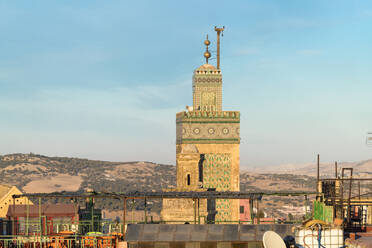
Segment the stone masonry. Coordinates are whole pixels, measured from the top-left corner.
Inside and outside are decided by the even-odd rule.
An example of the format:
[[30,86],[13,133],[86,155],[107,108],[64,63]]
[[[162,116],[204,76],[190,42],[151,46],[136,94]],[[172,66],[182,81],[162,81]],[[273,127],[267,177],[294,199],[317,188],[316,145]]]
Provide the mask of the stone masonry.
[[[239,191],[240,149],[240,113],[236,111],[222,111],[222,71],[209,64],[205,64],[194,70],[193,81],[193,108],[176,114],[176,150],[177,184],[176,189],[170,189],[166,191],[205,191],[209,189],[215,189],[219,191]],[[162,220],[168,223],[195,222],[205,223],[207,212],[207,200],[177,199],[164,199],[162,213],[161,211]],[[216,223],[228,223],[239,220],[239,200],[216,200]]]

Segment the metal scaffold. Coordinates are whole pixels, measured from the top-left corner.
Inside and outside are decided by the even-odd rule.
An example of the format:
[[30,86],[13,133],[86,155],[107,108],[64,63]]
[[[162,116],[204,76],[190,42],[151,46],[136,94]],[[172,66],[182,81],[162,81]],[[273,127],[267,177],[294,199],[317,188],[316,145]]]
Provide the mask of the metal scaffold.
[[335,176],[332,178],[324,178],[320,179],[319,166],[319,156],[318,154],[317,173],[317,201],[313,204],[317,204],[318,208],[315,208],[314,213],[318,218],[327,222],[333,222],[335,221],[343,224],[345,232],[360,232],[366,231],[367,226],[371,226],[372,224],[371,216],[368,217],[367,212],[372,210],[372,192],[367,188],[367,192],[361,193],[361,183],[372,183],[372,178],[362,177],[356,178],[353,174],[355,169],[347,167],[339,169],[336,161],[334,165]]
[[[0,236],[0,247],[56,247],[64,247],[68,248],[73,247],[116,247],[125,237],[125,232],[127,224],[134,223],[133,216],[131,221],[127,219],[128,205],[128,201],[131,212],[135,206],[135,201],[144,201],[145,203],[143,224],[155,222],[147,220],[147,201],[151,199],[191,199],[194,203],[194,224],[200,224],[199,205],[199,201],[204,199],[208,200],[225,199],[249,199],[256,208],[259,209],[259,203],[263,196],[302,196],[315,195],[317,192],[220,192],[216,191],[196,192],[129,192],[125,193],[115,192],[91,192],[83,193],[68,193],[64,192],[27,194],[13,195],[13,205],[9,207],[12,208],[13,218],[9,220],[11,227],[11,235]],[[112,222],[96,221],[94,204],[88,205],[87,211],[91,211],[90,219],[81,221],[71,218],[71,223],[59,225],[55,228],[55,223],[44,215],[47,207],[41,204],[47,198],[59,198],[68,199],[75,203],[80,199],[89,200],[85,202],[94,203],[94,199],[102,199],[109,198],[118,200],[123,202],[122,222]],[[38,205],[30,205],[27,199],[27,204],[22,206],[16,205],[16,199],[23,197],[37,200]],[[104,225],[110,226],[107,233],[100,233],[101,229],[96,227]],[[23,215],[24,221],[22,226],[20,220],[15,217],[20,210]]]

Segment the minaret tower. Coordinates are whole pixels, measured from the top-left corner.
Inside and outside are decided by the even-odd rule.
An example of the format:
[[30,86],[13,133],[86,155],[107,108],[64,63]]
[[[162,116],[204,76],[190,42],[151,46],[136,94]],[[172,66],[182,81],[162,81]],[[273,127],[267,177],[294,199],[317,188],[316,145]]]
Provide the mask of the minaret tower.
[[[220,51],[219,45],[220,35],[225,28],[215,28],[217,35],[217,67],[208,63],[211,56],[209,49],[210,42],[208,38],[203,42],[207,49],[204,53],[206,63],[194,70],[192,81],[193,99],[193,108],[189,108],[185,111],[177,113],[176,118],[176,152],[177,174],[177,187],[174,191],[204,191],[210,189],[214,189],[218,191],[239,191],[240,143],[240,115],[239,111],[222,111],[222,73],[219,67]],[[184,220],[188,218],[192,221],[193,215],[193,205],[192,200],[164,200],[163,204],[162,217],[164,221],[177,219]],[[216,200],[216,207],[217,212],[216,221],[222,222],[239,221],[239,200]],[[199,216],[206,212],[206,210],[199,212]],[[200,203],[206,207],[206,203]]]
[[208,49],[210,42],[207,34],[207,39],[203,42],[206,46],[206,51],[204,52],[204,56],[206,60],[206,64],[201,66],[194,71],[193,80],[193,109],[201,111],[222,111],[222,77],[221,70],[216,68],[212,65],[208,64],[208,61],[211,55]]

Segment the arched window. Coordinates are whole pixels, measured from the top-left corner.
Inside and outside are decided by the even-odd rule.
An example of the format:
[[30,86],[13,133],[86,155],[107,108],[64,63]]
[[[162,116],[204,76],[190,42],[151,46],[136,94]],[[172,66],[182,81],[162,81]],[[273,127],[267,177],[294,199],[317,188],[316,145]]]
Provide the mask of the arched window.
[[191,182],[191,178],[190,174],[187,174],[187,185],[189,186]]
[[199,174],[199,182],[203,183],[203,163],[205,159],[205,155],[204,154],[200,154],[200,159],[198,164]]

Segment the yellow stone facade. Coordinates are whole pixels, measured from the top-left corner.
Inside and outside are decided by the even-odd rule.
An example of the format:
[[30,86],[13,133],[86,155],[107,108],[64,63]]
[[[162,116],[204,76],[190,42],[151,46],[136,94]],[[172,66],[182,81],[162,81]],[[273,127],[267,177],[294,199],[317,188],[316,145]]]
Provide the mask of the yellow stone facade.
[[[198,200],[188,199],[163,199],[163,205],[161,213],[162,221],[172,224],[178,224],[191,223],[189,224],[197,223],[206,224],[207,208],[207,201],[202,199]],[[180,189],[169,189],[165,191],[180,191]],[[200,189],[194,189],[191,191],[205,191]]]
[[372,225],[372,206],[368,206],[367,212],[370,213],[367,217],[367,223],[365,224]]
[[[13,200],[12,196],[16,194],[22,194],[22,193],[18,188],[14,186],[4,185],[0,185],[0,218],[6,218],[6,215],[8,211],[9,206],[13,204]],[[20,205],[24,204],[28,204],[32,205],[34,204],[25,197],[20,197],[22,198],[18,198],[15,200],[15,204]]]
[[194,71],[193,80],[193,109],[201,111],[222,111],[222,77],[221,70],[217,69],[213,66],[209,64],[204,64],[198,68]]
[[[218,191],[239,191],[240,179],[239,180],[240,163],[240,111],[222,111],[222,75],[220,70],[209,64],[205,64],[196,69],[193,76],[193,108],[176,114],[176,150],[177,184],[176,188],[166,190],[179,192],[190,191],[205,191],[212,188]],[[169,223],[190,222],[205,223],[207,215],[207,200],[179,199],[164,199],[161,215],[163,221]],[[239,200],[216,199],[216,209],[217,213],[215,219],[216,223],[228,223],[239,220]]]
[[[196,189],[202,188],[204,185],[199,180],[199,163],[201,154],[225,154],[231,156],[231,174],[228,179],[229,181],[230,187],[223,191],[239,191],[240,189],[239,185],[240,181],[239,177],[240,157],[239,144],[180,144],[176,146],[177,170],[177,189],[180,189],[180,191],[193,191]],[[217,189],[221,187],[224,184],[228,184],[225,182],[215,188]],[[190,175],[190,185],[188,185],[188,175]]]

